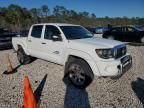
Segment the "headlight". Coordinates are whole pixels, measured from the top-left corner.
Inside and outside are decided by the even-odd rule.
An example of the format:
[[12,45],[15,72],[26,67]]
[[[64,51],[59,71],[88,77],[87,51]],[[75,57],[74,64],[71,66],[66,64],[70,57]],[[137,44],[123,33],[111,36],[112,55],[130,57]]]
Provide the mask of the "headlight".
[[113,50],[111,49],[96,49],[96,52],[99,57],[104,59],[108,59],[113,57]]

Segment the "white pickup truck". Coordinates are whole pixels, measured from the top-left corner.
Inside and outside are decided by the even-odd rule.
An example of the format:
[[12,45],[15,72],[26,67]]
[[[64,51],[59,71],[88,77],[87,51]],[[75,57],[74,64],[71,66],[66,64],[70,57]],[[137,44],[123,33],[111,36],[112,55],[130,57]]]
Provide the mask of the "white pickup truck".
[[93,37],[93,35],[83,27],[79,25],[70,24],[50,23],[44,23],[42,24],[36,24],[32,25],[29,31],[28,37],[21,37],[13,38],[12,41],[14,49],[17,51],[17,55],[18,59],[21,64],[26,64],[30,62],[31,58],[32,57],[36,57],[42,59],[59,64],[65,66],[65,69],[64,76],[67,76],[69,78],[73,85],[80,88],[84,88],[90,84],[95,76],[108,76],[112,77],[121,75],[129,69],[131,68],[132,63],[132,59],[130,55],[127,52],[126,46],[122,42]]

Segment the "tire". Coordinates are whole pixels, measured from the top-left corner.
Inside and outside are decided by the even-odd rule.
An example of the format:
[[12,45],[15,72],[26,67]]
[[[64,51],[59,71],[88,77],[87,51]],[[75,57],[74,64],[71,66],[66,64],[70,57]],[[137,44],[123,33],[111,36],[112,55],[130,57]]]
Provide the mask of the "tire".
[[107,39],[114,40],[114,36],[108,36]]
[[22,48],[19,48],[17,52],[17,57],[20,64],[23,65],[30,63],[31,60],[29,55],[26,54]]
[[79,59],[75,59],[71,61],[67,61],[69,62],[67,63],[65,71],[68,71],[65,73],[69,73],[67,75],[68,78],[75,87],[82,89],[86,88],[93,80],[94,76],[92,71],[88,64],[83,60]]

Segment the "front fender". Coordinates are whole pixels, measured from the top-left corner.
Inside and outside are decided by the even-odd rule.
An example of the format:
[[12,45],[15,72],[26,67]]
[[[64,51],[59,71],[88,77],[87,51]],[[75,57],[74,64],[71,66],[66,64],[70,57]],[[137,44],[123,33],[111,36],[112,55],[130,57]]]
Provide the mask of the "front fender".
[[75,56],[76,56],[85,60],[92,60],[92,58],[88,53],[81,51],[73,49],[68,49],[68,50],[65,56],[64,63],[67,62],[70,55]]
[[96,76],[100,76],[100,73],[98,67],[96,63],[89,54],[83,51],[81,51],[73,49],[69,49],[67,52],[65,57],[64,64],[65,65],[68,60],[70,56],[74,56],[82,59],[86,61],[92,70],[93,72]]

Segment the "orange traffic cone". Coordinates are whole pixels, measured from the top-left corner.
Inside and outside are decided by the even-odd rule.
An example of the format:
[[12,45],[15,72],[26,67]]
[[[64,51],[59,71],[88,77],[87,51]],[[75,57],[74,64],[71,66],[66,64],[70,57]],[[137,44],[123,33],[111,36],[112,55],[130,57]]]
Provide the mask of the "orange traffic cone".
[[13,71],[12,63],[11,62],[9,56],[9,54],[6,54],[6,64],[7,68],[6,72],[9,73]]
[[24,81],[24,100],[23,104],[24,104],[23,108],[38,108],[36,100],[34,95],[29,81],[28,76],[25,76]]

